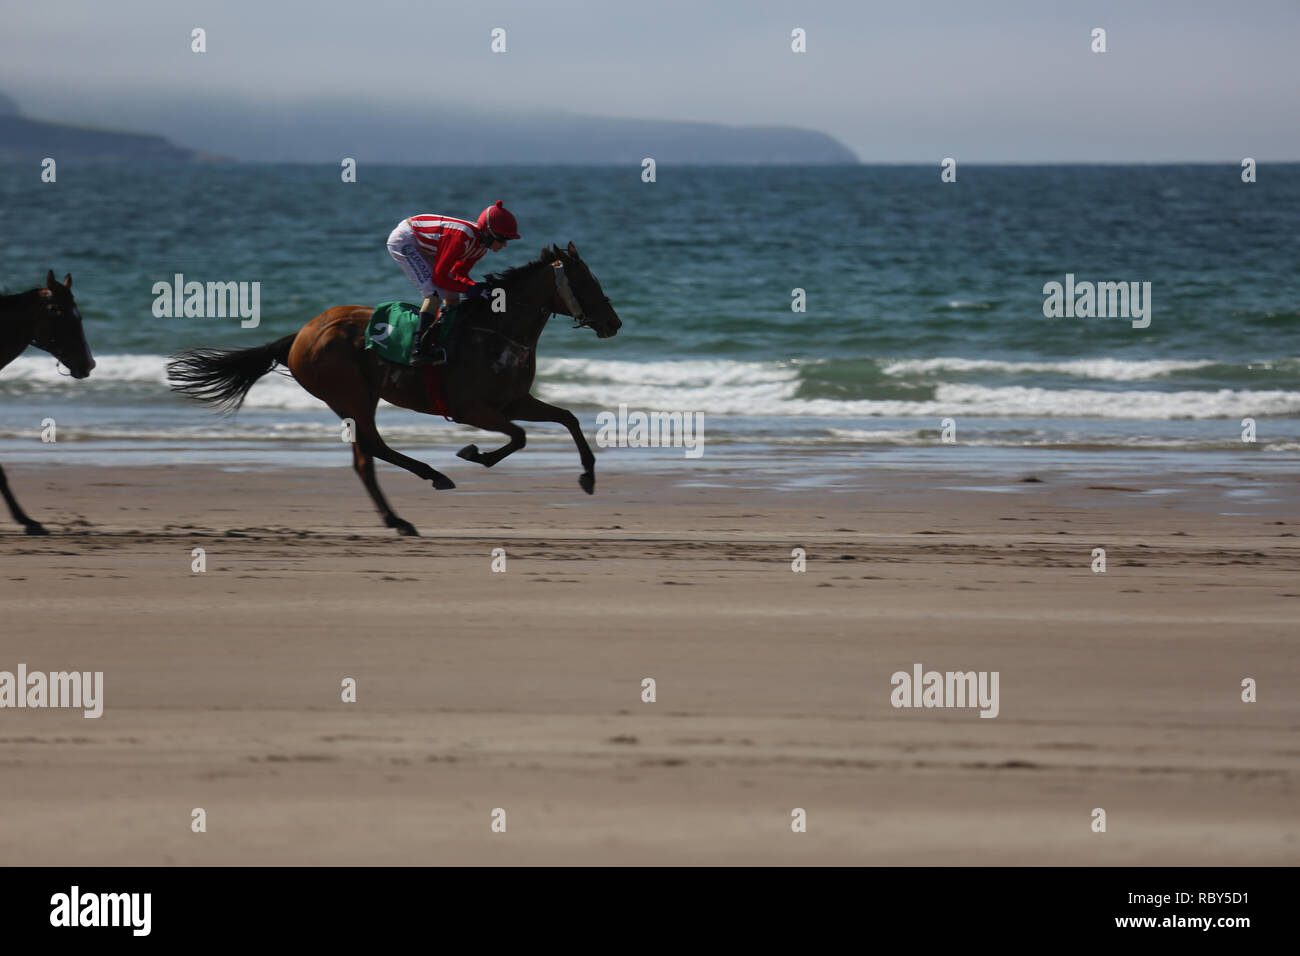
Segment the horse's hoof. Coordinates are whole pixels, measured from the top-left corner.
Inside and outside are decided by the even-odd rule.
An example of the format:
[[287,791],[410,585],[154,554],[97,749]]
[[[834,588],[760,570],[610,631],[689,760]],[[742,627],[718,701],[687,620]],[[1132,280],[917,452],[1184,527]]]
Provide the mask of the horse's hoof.
[[594,493],[595,479],[593,474],[589,472],[581,475],[579,479],[580,485],[585,492],[590,495]]
[[385,520],[386,526],[394,529],[402,536],[419,536],[418,532],[413,525],[403,519],[394,516]]
[[476,444],[469,444],[457,452],[457,456],[465,460],[474,461],[479,457],[479,450]]
[[51,534],[46,528],[37,522],[32,522],[25,525],[25,534],[32,536],[45,536]]
[[431,480],[433,485],[436,490],[450,490],[456,487],[455,483],[449,478],[441,474]]

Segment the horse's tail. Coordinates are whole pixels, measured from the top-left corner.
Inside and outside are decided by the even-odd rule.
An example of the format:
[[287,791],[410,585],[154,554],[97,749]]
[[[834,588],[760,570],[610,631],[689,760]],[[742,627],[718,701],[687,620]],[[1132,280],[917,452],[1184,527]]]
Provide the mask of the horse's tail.
[[240,407],[253,384],[273,369],[276,364],[287,365],[288,356],[297,332],[270,343],[246,349],[227,349],[199,348],[191,349],[174,356],[166,367],[171,390],[183,393],[199,401],[217,406],[228,412],[234,412]]

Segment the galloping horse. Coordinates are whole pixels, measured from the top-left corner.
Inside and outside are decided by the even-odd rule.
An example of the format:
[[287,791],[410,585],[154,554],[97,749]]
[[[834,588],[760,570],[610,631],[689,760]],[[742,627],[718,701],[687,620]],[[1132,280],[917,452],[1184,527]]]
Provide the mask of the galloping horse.
[[[529,394],[536,371],[536,344],[552,313],[568,315],[603,339],[615,335],[623,323],[571,242],[566,249],[544,247],[538,260],[487,278],[489,286],[504,291],[505,312],[493,312],[488,299],[467,300],[459,306],[460,333],[453,363],[443,368],[447,416],[456,422],[507,435],[510,441],[496,450],[481,453],[474,443],[458,451],[459,457],[490,467],[525,445],[525,432],[511,420],[563,423],[574,439],[584,469],[578,481],[585,492],[593,494],[595,459],[573,413],[543,402]],[[172,389],[233,412],[239,408],[253,384],[278,364],[286,366],[296,381],[341,417],[355,422],[354,468],[386,523],[403,535],[417,535],[415,527],[395,514],[376,484],[374,458],[404,468],[441,490],[456,487],[449,478],[423,463],[390,449],[378,432],[374,416],[379,399],[428,415],[436,412],[423,369],[389,363],[365,347],[365,331],[373,309],[364,305],[332,307],[309,322],[298,332],[262,346],[240,350],[191,349],[175,357],[167,366]]]
[[[85,379],[95,367],[82,327],[82,319],[71,292],[71,275],[66,275],[62,284],[57,282],[51,269],[47,275],[46,286],[10,296],[0,296],[0,369],[8,365],[31,344],[48,352],[69,369],[73,378]],[[30,518],[21,508],[10,490],[2,468],[0,468],[0,494],[4,499],[14,520],[23,525],[27,535],[44,535],[49,533],[40,523]]]

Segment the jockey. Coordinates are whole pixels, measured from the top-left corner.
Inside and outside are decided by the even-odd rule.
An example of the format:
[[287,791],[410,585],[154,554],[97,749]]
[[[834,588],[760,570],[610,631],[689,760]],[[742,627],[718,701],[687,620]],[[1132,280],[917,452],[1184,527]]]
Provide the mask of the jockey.
[[487,286],[469,279],[468,270],[489,250],[495,252],[505,248],[508,240],[519,239],[516,219],[499,201],[484,209],[475,222],[431,214],[417,215],[404,220],[391,232],[387,244],[389,253],[416,286],[424,298],[420,312],[421,319],[412,356],[412,364],[440,364],[446,361],[446,354],[425,340],[440,306],[455,304],[463,293],[473,297],[484,296],[489,292]]

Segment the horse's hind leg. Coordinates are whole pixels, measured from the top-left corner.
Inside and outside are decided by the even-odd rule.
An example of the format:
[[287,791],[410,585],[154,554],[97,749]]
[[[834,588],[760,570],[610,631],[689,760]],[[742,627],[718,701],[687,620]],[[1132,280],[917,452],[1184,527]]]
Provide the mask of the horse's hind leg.
[[4,499],[14,520],[24,526],[26,535],[46,535],[50,533],[40,523],[32,519],[23,511],[10,490],[2,467],[0,467],[0,494]]
[[510,439],[506,444],[491,452],[480,452],[476,444],[467,445],[458,452],[458,457],[490,467],[512,453],[526,446],[526,436],[524,430],[510,421],[508,417],[495,408],[477,402],[457,411],[456,422],[489,431],[496,431],[507,435]]
[[344,409],[334,407],[335,412],[344,418],[352,418],[355,425],[354,467],[365,486],[385,519],[385,524],[398,530],[403,535],[417,535],[414,527],[396,515],[388,505],[378,487],[373,468],[373,459],[378,458],[403,468],[423,479],[431,481],[438,490],[454,489],[454,483],[444,475],[424,463],[394,451],[384,442],[375,425],[373,408],[349,416]]
[[389,448],[378,432],[374,417],[380,391],[377,369],[365,367],[360,357],[362,332],[366,315],[364,309],[355,309],[349,314],[334,310],[324,313],[297,334],[288,356],[288,367],[299,385],[325,402],[341,418],[353,422],[355,444],[354,467],[388,526],[396,528],[402,534],[416,534],[415,529],[394,513],[379,490],[374,474],[373,459],[378,458],[409,471],[441,490],[456,487],[449,478],[425,464]]
[[422,462],[392,450],[383,440],[373,422],[373,412],[367,422],[356,418],[356,440],[366,454],[407,470],[422,479],[431,481],[437,490],[447,490],[455,488],[454,482],[445,475]]
[[359,442],[353,444],[354,468],[383,518],[386,526],[397,530],[399,534],[406,536],[419,536],[413,525],[396,515],[386,500],[377,483],[375,475],[373,457],[365,452]]
[[531,395],[526,395],[510,405],[506,410],[511,418],[537,422],[554,422],[564,425],[569,431],[577,447],[580,456],[583,472],[579,479],[580,485],[587,494],[594,494],[594,474],[595,458],[581,430],[580,423],[574,414],[568,410],[541,401]]

